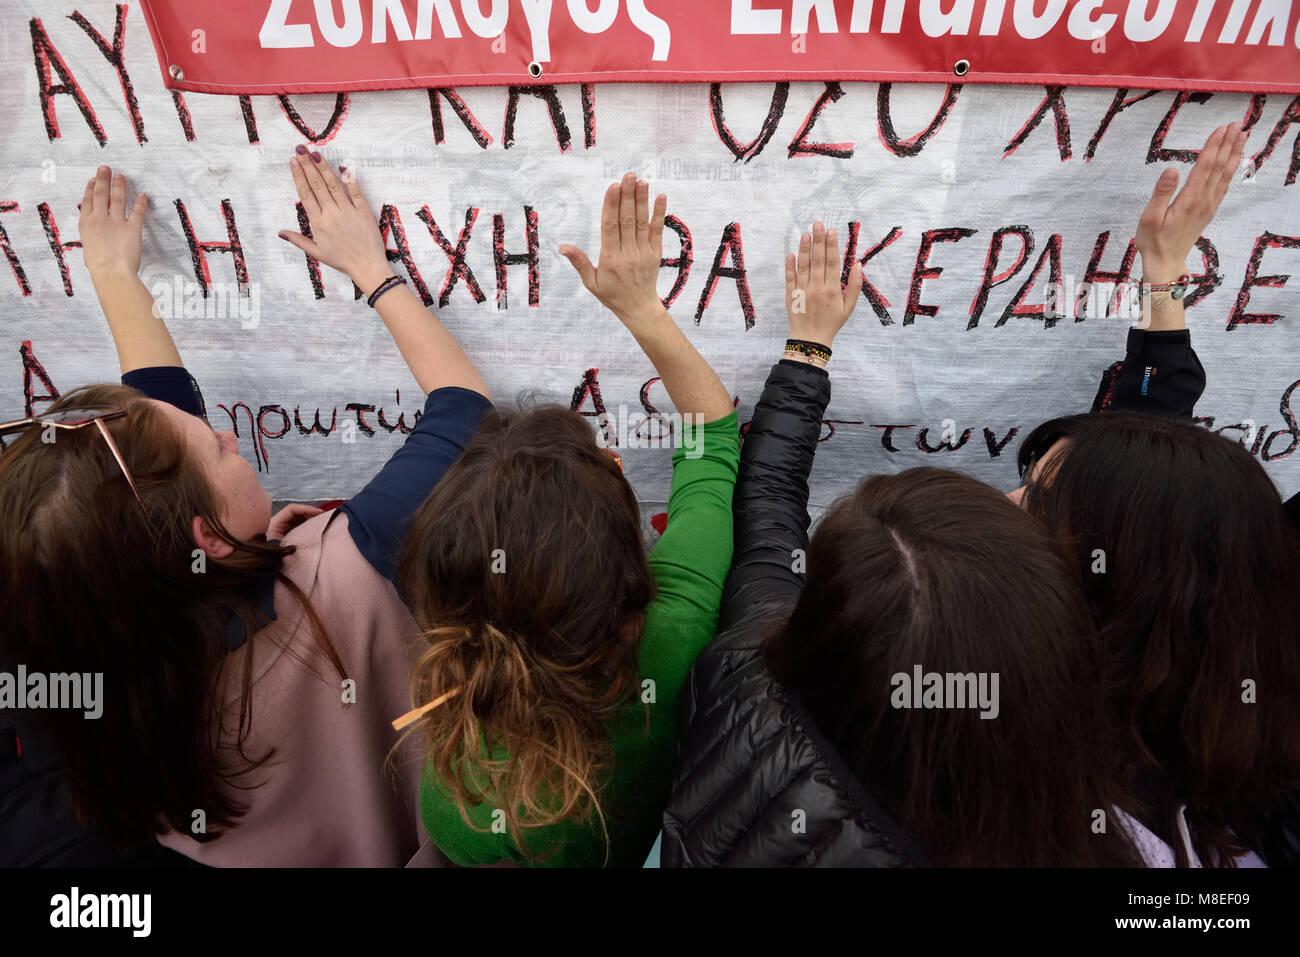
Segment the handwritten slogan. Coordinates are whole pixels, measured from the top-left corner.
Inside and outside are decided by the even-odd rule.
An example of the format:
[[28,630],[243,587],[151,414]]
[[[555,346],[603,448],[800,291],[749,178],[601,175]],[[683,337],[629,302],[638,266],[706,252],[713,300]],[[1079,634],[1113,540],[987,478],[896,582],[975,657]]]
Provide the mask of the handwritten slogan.
[[631,168],[670,198],[659,294],[734,395],[745,423],[787,335],[782,258],[818,218],[840,233],[843,271],[863,261],[867,285],[829,365],[834,389],[811,482],[814,506],[825,506],[865,474],[928,465],[959,469],[1004,490],[1017,484],[1013,457],[1020,438],[1044,418],[1087,409],[1134,322],[1112,285],[1141,275],[1132,237],[1159,170],[1171,164],[1185,174],[1214,126],[1241,119],[1250,135],[1242,166],[1219,213],[1189,258],[1188,323],[1209,378],[1200,423],[1247,447],[1287,495],[1300,486],[1300,395],[1300,96],[1055,86],[809,82],[531,85],[282,96],[218,96],[164,89],[139,9],[101,0],[19,0],[0,8],[0,85],[5,90],[0,187],[0,415],[38,412],[62,391],[119,375],[111,340],[77,247],[77,203],[94,168],[108,163],[151,197],[141,273],[202,391],[211,423],[232,430],[274,499],[344,498],[361,488],[414,424],[423,399],[382,324],[346,279],[275,237],[277,228],[308,228],[287,168],[294,145],[306,142],[355,172],[378,216],[395,268],[466,347],[499,399],[556,401],[611,427],[630,479],[649,508],[667,499],[671,453],[639,445],[669,425],[670,399],[630,335],[588,295],[556,247],[569,241],[598,254],[598,208],[604,186]]

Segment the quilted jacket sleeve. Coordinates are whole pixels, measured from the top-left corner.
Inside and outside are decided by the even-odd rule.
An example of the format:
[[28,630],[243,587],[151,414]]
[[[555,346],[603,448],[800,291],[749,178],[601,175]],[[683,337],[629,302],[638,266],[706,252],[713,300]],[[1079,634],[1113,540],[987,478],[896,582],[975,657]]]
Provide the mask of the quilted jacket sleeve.
[[825,370],[806,363],[781,359],[772,369],[745,435],[733,501],[734,529],[733,561],[724,592],[718,631],[725,632],[774,604],[794,604],[803,586],[801,553],[808,546],[808,481],[821,429],[822,417],[830,398],[830,380]]

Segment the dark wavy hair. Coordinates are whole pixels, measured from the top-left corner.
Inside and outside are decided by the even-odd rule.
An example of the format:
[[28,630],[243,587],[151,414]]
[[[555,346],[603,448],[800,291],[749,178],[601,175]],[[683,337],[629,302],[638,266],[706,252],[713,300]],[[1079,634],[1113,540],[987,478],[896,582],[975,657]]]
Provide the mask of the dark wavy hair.
[[1232,866],[1234,856],[1258,844],[1251,817],[1274,802],[1282,791],[1300,782],[1300,626],[1293,606],[1298,546],[1286,523],[1279,492],[1258,462],[1240,445],[1194,425],[1143,414],[1111,413],[1058,418],[1042,424],[1027,437],[1017,454],[1022,475],[1056,446],[1049,463],[1027,485],[1023,505],[1044,523],[1080,569],[1083,591],[1093,610],[1108,663],[1108,701],[1125,738],[1124,755],[1129,783],[1143,800],[1146,823],[1175,848],[1180,866],[1188,864],[1176,826],[1176,808],[1185,802],[1194,849],[1205,865]]
[[[1101,687],[1101,659],[1075,574],[1038,523],[993,489],[957,472],[917,467],[892,476],[871,476],[827,511],[808,546],[806,584],[788,621],[764,645],[772,673],[799,695],[817,725],[871,794],[894,813],[903,829],[935,864],[963,866],[1116,866],[1140,863],[1111,810],[1128,806],[1114,763],[1113,733],[1096,706]],[[892,700],[895,675],[911,675],[918,664],[925,672],[998,675],[999,710],[995,718],[983,718],[975,708],[898,708]]]
[[546,405],[526,411],[494,409],[417,513],[405,545],[399,575],[401,590],[423,632],[424,649],[412,676],[412,700],[419,705],[456,689],[457,694],[422,718],[430,764],[472,828],[466,807],[489,799],[504,811],[511,836],[527,856],[527,831],[567,820],[606,820],[600,802],[600,783],[614,760],[606,723],[634,700],[639,684],[638,658],[645,611],[654,593],[636,497],[612,457],[598,446],[591,426],[566,408]]
[[[344,669],[306,597],[281,571],[293,548],[233,538],[219,520],[219,501],[200,467],[186,457],[186,443],[156,407],[133,388],[99,384],[68,392],[49,408],[127,409],[127,416],[105,420],[149,510],[146,517],[96,426],[58,433],[55,443],[43,443],[39,426],[26,430],[0,454],[0,656],[10,668],[24,663],[30,672],[104,674],[102,716],[87,721],[79,711],[45,710],[32,712],[65,764],[74,811],[80,823],[116,846],[130,848],[169,828],[190,835],[193,810],[205,811],[207,830],[192,837],[206,842],[237,823],[246,808],[226,782],[270,758],[243,754],[251,723],[251,655],[244,655],[242,693],[235,732],[237,761],[220,746],[226,713],[216,691],[224,685],[231,619],[237,616],[252,636],[259,624],[248,586],[269,577],[284,583],[302,604],[327,659],[341,675]],[[207,562],[204,574],[193,574],[192,518],[197,515],[235,549],[230,558]]]

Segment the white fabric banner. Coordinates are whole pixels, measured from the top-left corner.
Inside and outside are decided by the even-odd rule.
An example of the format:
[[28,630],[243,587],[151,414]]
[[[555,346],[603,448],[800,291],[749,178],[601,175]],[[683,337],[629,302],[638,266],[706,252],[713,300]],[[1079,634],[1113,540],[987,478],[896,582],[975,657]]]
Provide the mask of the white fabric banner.
[[[744,423],[784,342],[783,256],[816,218],[854,238],[877,302],[863,301],[835,344],[832,399],[812,478],[813,507],[826,506],[865,474],[928,465],[960,469],[1005,491],[1015,486],[1018,441],[1044,418],[1089,409],[1103,371],[1122,356],[1131,318],[1090,314],[1043,318],[1055,258],[1071,314],[1102,234],[1108,233],[1093,272],[1117,273],[1160,168],[1173,164],[1185,175],[1211,128],[1235,119],[1253,122],[1243,167],[1188,270],[1218,278],[1198,285],[1187,321],[1210,382],[1196,413],[1248,446],[1288,496],[1300,485],[1291,392],[1300,378],[1300,330],[1294,273],[1300,265],[1300,98],[1065,87],[842,84],[609,85],[247,98],[168,93],[137,7],[96,0],[10,0],[0,10],[0,88],[4,89],[0,208],[7,262],[0,262],[0,413],[7,418],[46,406],[43,373],[57,391],[118,376],[112,342],[76,247],[77,205],[88,177],[105,162],[151,196],[142,268],[217,428],[232,428],[274,499],[319,500],[353,495],[396,448],[422,397],[378,317],[327,267],[318,297],[305,256],[275,236],[298,223],[288,159],[309,134],[332,161],[354,169],[373,206],[386,206],[389,249],[404,251],[438,315],[480,366],[499,403],[527,393],[597,413],[593,384],[620,431],[638,426],[619,417],[672,406],[631,336],[587,294],[556,248],[569,241],[597,256],[602,189],[629,168],[666,194],[682,228],[665,234],[665,258],[679,259],[680,236],[690,235],[690,267],[664,266],[661,294],[685,276],[670,311],[737,398]],[[621,447],[627,475],[650,509],[667,499],[669,452]],[[536,218],[536,303],[530,302],[529,229]],[[319,411],[323,433],[307,433]]]

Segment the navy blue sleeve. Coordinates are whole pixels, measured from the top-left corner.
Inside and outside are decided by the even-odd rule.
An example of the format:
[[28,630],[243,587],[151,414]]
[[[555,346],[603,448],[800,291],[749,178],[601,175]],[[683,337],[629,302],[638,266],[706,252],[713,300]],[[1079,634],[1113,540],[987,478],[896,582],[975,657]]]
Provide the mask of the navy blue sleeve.
[[186,412],[206,419],[206,414],[200,390],[196,381],[186,368],[177,366],[137,368],[121,376],[122,384],[136,389],[150,398],[168,403]]
[[404,443],[364,489],[341,506],[349,518],[349,531],[358,549],[374,568],[391,581],[396,581],[396,569],[403,541],[418,509],[449,467],[453,464],[476,431],[482,418],[492,406],[487,398],[474,391],[456,386],[434,390],[427,397],[423,415]]

